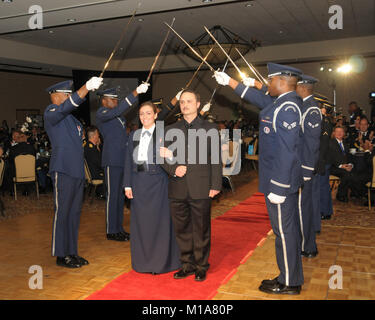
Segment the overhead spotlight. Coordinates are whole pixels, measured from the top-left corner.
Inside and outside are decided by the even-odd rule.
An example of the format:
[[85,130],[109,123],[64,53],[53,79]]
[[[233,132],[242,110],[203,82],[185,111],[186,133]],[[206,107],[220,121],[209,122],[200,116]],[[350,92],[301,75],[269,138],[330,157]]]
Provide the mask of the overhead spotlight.
[[320,71],[324,71],[324,66],[321,66],[320,69]]
[[53,30],[49,30],[49,33],[52,34],[55,32]]
[[76,22],[76,19],[72,18],[66,20],[69,22]]
[[333,71],[332,68],[328,68],[328,71],[331,72]]
[[143,18],[139,18],[138,21],[139,22],[143,22],[145,20]]
[[202,0],[203,3],[209,3],[213,1],[214,0]]
[[349,64],[345,64],[341,66],[337,69],[337,71],[345,74],[350,72],[352,70],[352,66]]
[[253,5],[253,3],[248,3],[244,6],[247,7],[252,7]]

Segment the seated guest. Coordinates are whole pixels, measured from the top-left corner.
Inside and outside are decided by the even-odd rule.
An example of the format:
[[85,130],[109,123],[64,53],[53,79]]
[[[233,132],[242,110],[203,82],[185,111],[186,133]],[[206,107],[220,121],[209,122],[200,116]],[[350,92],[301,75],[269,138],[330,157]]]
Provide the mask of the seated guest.
[[[36,154],[35,150],[33,146],[27,142],[27,136],[23,133],[22,132],[17,134],[17,144],[13,145],[10,149],[9,154],[9,165],[11,176],[12,178],[16,176],[15,164],[14,159],[19,155],[31,155],[36,156]],[[26,185],[24,189],[23,194],[26,195],[28,194],[28,189]]]
[[343,202],[348,202],[348,190],[351,189],[353,197],[359,195],[357,178],[353,171],[352,157],[349,151],[349,145],[343,141],[345,131],[343,127],[337,126],[333,132],[333,139],[330,140],[328,153],[331,165],[330,174],[334,175],[340,178],[340,183],[338,189],[336,199]]
[[354,127],[355,123],[355,120],[362,115],[362,111],[359,107],[355,101],[351,101],[353,102],[350,102],[348,107],[349,119],[349,127]]
[[22,132],[18,130],[13,130],[11,136],[12,136],[11,145],[11,146],[15,146],[18,142],[19,135],[23,133]]
[[[90,171],[92,179],[99,180],[104,180],[104,171],[101,165],[102,154],[100,147],[100,136],[97,127],[93,126],[87,128],[86,132],[88,140],[84,147],[84,156]],[[105,195],[104,188],[104,184],[97,186],[96,192],[96,196],[101,199],[105,198],[104,193]]]

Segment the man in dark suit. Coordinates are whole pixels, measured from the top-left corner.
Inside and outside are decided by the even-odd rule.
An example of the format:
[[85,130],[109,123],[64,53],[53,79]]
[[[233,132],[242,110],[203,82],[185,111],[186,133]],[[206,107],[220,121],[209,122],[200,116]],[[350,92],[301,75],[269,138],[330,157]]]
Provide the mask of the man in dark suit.
[[[210,251],[211,223],[210,217],[211,201],[221,190],[222,178],[222,168],[220,160],[220,143],[219,134],[216,125],[202,119],[198,115],[198,110],[200,106],[200,96],[192,90],[188,89],[181,94],[180,101],[180,107],[184,118],[166,128],[166,146],[171,145],[170,138],[176,138],[172,146],[177,147],[177,151],[174,155],[173,159],[169,158],[162,166],[169,175],[169,195],[171,212],[177,240],[181,253],[181,259],[182,268],[174,274],[174,279],[182,279],[195,273],[195,281],[202,281],[206,279],[206,273],[209,267],[208,259]],[[200,132],[205,136],[207,145],[202,148],[202,138],[197,139]]]
[[[91,174],[92,179],[99,180],[104,180],[104,171],[101,165],[102,154],[99,146],[100,144],[100,136],[97,127],[92,126],[87,129],[86,133],[88,142],[84,144],[84,156]],[[96,188],[96,196],[101,199],[105,198],[104,191],[104,183]]]
[[344,202],[348,202],[348,189],[350,188],[353,194],[357,195],[357,180],[355,175],[352,171],[354,166],[353,166],[351,154],[349,152],[349,145],[343,140],[345,132],[344,128],[340,126],[336,126],[333,133],[334,138],[330,140],[329,149],[329,154],[331,166],[330,173],[340,178],[340,182],[336,198],[340,201]]

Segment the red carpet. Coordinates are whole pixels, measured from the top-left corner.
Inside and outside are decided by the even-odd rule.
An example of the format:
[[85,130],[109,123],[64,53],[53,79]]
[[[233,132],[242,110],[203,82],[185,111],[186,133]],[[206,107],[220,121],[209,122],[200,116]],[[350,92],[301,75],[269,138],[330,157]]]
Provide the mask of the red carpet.
[[173,272],[160,275],[142,274],[131,271],[120,276],[98,291],[89,296],[87,300],[181,300],[185,299],[192,300],[201,300],[212,299],[220,285],[226,283],[235,273],[239,265],[245,262],[257,245],[263,242],[267,234],[271,230],[263,194],[257,193],[212,221],[212,233],[211,252],[209,261],[210,268],[207,274],[207,279],[203,282],[194,282],[194,276],[179,280],[173,279]]

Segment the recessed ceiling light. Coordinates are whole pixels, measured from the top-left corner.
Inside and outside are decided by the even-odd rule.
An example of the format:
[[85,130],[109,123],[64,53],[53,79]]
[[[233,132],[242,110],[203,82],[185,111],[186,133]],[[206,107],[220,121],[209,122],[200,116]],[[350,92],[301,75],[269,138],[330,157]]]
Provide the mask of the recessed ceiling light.
[[145,20],[143,18],[139,18],[138,20],[139,22],[143,22]]
[[2,0],[2,2],[6,3],[10,3],[14,1],[12,0]]
[[247,5],[246,3],[246,7],[252,7],[254,5],[252,3],[248,3]]
[[49,30],[49,33],[52,34],[55,32],[53,30]]
[[203,3],[209,3],[213,1],[214,0],[202,0]]
[[279,33],[282,34],[283,32],[284,31],[280,30]]
[[71,19],[67,19],[68,22],[76,22],[76,19],[72,18]]

